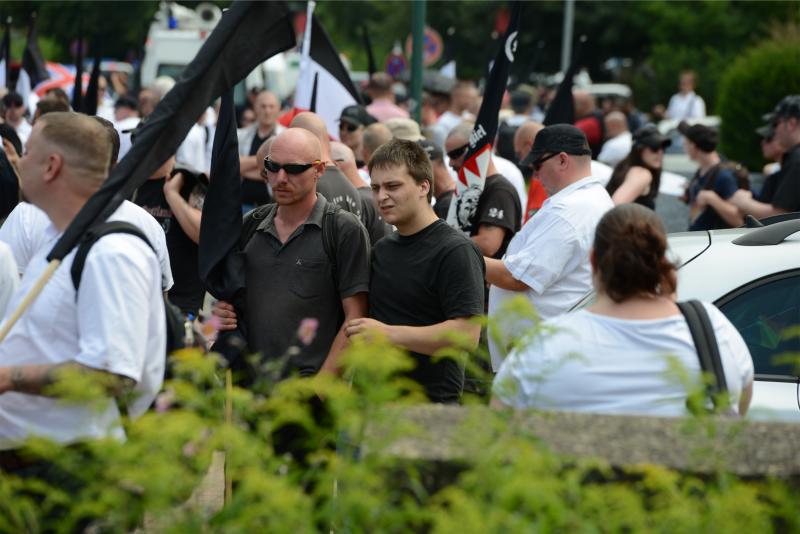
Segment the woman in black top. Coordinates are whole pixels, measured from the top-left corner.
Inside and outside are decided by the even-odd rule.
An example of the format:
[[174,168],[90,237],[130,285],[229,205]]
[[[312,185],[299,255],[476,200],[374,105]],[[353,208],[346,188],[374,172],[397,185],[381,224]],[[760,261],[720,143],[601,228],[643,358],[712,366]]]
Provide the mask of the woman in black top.
[[636,131],[633,135],[633,146],[628,156],[617,164],[607,185],[607,190],[615,204],[632,203],[637,203],[655,210],[655,199],[658,193],[664,153],[664,149],[672,142],[660,133],[654,125],[648,125]]

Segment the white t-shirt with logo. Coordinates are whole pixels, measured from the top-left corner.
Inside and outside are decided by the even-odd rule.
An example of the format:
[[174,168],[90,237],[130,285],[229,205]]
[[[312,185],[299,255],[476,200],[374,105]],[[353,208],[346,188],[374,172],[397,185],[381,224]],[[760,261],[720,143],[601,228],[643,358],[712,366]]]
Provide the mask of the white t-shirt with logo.
[[[681,314],[660,319],[644,320],[620,319],[581,310],[545,322],[543,326],[556,331],[532,341],[527,348],[512,352],[504,362],[494,382],[493,394],[505,404],[519,408],[616,414],[634,414],[664,416],[686,416],[687,388],[700,387],[700,364],[688,325]],[[704,303],[715,332],[733,409],[738,411],[738,401],[742,390],[753,380],[754,370],[751,355],[739,332],[715,306]],[[678,369],[687,370],[690,384],[682,383]]]

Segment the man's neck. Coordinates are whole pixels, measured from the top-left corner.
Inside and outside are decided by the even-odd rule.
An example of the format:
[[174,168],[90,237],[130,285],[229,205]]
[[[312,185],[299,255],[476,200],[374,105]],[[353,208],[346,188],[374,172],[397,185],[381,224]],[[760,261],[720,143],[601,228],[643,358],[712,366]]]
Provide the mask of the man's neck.
[[704,174],[710,170],[711,168],[720,163],[720,157],[716,151],[709,153],[702,153],[698,155],[698,162],[700,173]]
[[8,122],[12,127],[16,128],[23,122],[24,118],[22,117],[21,117],[15,121],[9,119]]
[[396,225],[397,228],[400,235],[405,236],[413,235],[421,231],[439,219],[429,204],[426,204],[421,206],[413,218],[405,222]]
[[51,205],[43,204],[35,204],[45,212],[54,226],[59,232],[63,232],[69,225],[84,205],[88,199],[67,195],[59,195],[55,202]]
[[309,217],[317,201],[316,193],[309,195],[300,201],[296,203],[288,205],[278,205],[275,218],[287,226],[296,227],[305,222]]
[[269,135],[275,130],[275,123],[266,126],[259,124],[257,131],[258,136],[261,138],[267,137]]
[[361,176],[357,170],[355,170],[345,174],[345,175],[351,183],[356,189],[364,188],[369,186],[361,177]]
[[455,184],[449,175],[446,177],[440,178],[439,180],[435,180],[434,184],[434,188],[437,198],[443,194],[455,189]]

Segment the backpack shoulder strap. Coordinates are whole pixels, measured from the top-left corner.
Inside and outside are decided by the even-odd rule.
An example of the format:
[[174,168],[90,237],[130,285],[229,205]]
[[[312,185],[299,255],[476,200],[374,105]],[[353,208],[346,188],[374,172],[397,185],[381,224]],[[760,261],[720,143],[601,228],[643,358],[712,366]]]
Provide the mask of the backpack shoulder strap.
[[323,246],[326,254],[331,262],[334,280],[338,285],[337,258],[337,241],[338,233],[336,217],[340,209],[336,204],[329,202],[326,205],[322,220],[322,234]]
[[277,204],[266,204],[253,209],[244,216],[241,237],[239,242],[240,244],[240,248],[243,249],[254,235],[258,227],[270,213],[277,209]]
[[124,233],[136,236],[143,240],[151,249],[155,250],[150,242],[141,229],[131,223],[123,221],[107,221],[93,226],[88,230],[79,243],[71,268],[71,276],[74,287],[77,293],[79,288],[83,269],[89,252],[94,244],[101,238],[106,235],[114,233]]
[[712,375],[714,381],[707,389],[716,406],[718,394],[727,391],[727,386],[716,337],[708,314],[704,306],[697,300],[677,303],[679,309],[686,319],[697,351],[702,371]]

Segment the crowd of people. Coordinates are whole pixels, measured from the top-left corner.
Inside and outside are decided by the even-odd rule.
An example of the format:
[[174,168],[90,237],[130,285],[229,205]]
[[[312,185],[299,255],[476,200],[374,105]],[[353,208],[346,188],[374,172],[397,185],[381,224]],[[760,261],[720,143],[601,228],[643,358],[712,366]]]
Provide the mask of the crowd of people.
[[[66,442],[121,433],[116,395],[123,390],[137,395],[127,414],[137,416],[152,403],[164,379],[166,334],[163,292],[191,327],[201,315],[219,328],[218,346],[234,331],[264,360],[288,357],[282,376],[338,372],[340,354],[354,338],[380,336],[409,352],[416,366],[409,374],[432,402],[459,403],[465,382],[463,361],[435,357],[443,351],[474,352],[486,342],[495,376],[494,405],[619,413],[684,414],[686,392],[668,378],[669,355],[698,376],[700,367],[690,330],[676,304],[676,267],[666,259],[666,232],[655,211],[667,139],[626,101],[605,102],[599,109],[590,93],[575,90],[575,124],[541,124],[554,90],[520,86],[510,91],[500,115],[499,137],[487,162],[485,182],[472,212],[461,212],[454,201],[482,97],[476,84],[461,80],[446,88],[428,86],[421,105],[421,123],[413,121],[392,77],[378,72],[363,89],[368,104],[344,107],[336,133],[315,112],[291,110],[268,90],[254,91],[237,114],[243,227],[236,253],[243,257],[245,284],[242,302],[209,302],[198,268],[198,252],[209,174],[216,108],[212,106],[197,121],[177,151],[109,219],[131,223],[144,234],[110,233],[93,244],[75,281],[74,251],[67,256],[43,291],[0,343],[0,468],[16,465],[15,449],[31,434]],[[17,93],[3,96],[3,169],[19,179],[20,198],[6,199],[0,236],[0,313],[7,321],[47,267],[46,256],[67,226],[137,139],[137,127],[168,89],[161,85],[115,100],[112,120],[71,112],[67,98],[57,90],[45,96],[28,116]],[[800,95],[782,99],[757,131],[766,158],[773,162],[761,192],[751,191],[745,170],[719,155],[717,131],[701,124],[680,123],[686,153],[699,167],[686,190],[692,230],[739,226],[747,215],[762,217],[800,209]],[[746,413],[753,381],[753,361],[739,333],[714,306],[704,305],[716,334],[734,412]],[[67,369],[110,377],[108,404],[101,408],[64,403],[49,397],[48,388]],[[686,72],[665,113],[677,121],[704,115],[704,101],[693,92],[694,75]],[[552,335],[529,339],[530,323],[503,315],[507,300],[527,298]],[[499,334],[485,337],[475,317],[488,314]],[[567,314],[593,288],[598,296],[589,308]],[[464,233],[447,222],[463,221]]]

